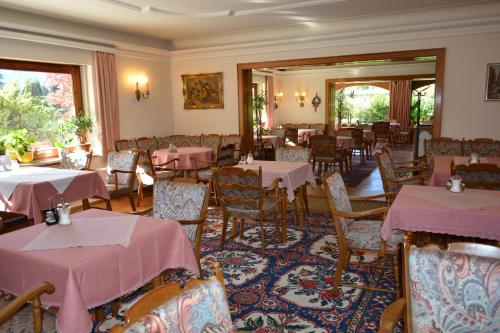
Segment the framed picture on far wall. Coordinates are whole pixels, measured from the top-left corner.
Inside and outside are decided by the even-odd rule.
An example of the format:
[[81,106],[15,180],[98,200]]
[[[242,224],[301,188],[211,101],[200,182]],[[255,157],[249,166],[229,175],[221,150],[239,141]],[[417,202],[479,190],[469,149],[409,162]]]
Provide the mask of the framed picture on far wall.
[[188,74],[182,75],[184,102],[184,109],[217,109],[224,108],[223,95],[223,75],[222,71],[217,73],[195,74]]
[[486,101],[500,101],[500,63],[493,64],[487,64],[487,73],[486,94]]

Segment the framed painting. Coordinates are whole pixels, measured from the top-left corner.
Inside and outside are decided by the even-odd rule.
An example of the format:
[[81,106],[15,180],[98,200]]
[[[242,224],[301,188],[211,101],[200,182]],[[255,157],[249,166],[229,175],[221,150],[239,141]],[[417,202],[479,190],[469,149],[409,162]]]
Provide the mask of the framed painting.
[[193,74],[182,74],[184,103],[184,109],[218,109],[224,107],[223,96],[223,75],[222,71],[217,73]]
[[486,94],[486,101],[500,101],[500,63],[493,63],[487,65],[487,73]]

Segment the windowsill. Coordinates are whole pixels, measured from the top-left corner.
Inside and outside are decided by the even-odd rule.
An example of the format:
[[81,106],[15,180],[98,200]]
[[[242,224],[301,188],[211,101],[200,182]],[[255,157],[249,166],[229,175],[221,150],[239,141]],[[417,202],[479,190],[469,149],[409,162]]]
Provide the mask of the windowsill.
[[51,166],[60,164],[60,158],[56,157],[52,158],[49,158],[41,160],[34,160],[33,162],[29,163],[19,163],[20,168],[21,167],[32,166]]

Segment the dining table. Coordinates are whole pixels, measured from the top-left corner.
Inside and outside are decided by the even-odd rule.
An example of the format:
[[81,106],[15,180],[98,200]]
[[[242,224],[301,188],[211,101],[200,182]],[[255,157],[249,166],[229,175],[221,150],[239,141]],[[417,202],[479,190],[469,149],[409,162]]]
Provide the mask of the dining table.
[[39,224],[9,233],[0,236],[0,289],[17,296],[41,280],[54,284],[55,292],[50,295],[41,295],[41,301],[43,305],[58,307],[56,318],[57,331],[61,333],[90,332],[92,328],[92,320],[89,311],[138,289],[153,279],[158,286],[160,282],[159,276],[164,270],[184,268],[199,276],[199,271],[193,249],[181,225],[176,221],[167,221],[154,218],[95,209],[91,209],[71,215],[72,221],[70,225],[53,225]]
[[352,137],[348,136],[343,136],[337,135],[337,142],[336,140],[337,147],[346,149],[350,149],[354,148],[355,144],[354,140]]
[[458,193],[452,192],[445,187],[404,185],[396,197],[389,210],[382,227],[382,238],[386,241],[395,230],[410,232],[422,232],[444,234],[457,236],[476,237],[484,239],[500,241],[500,191],[473,189],[466,189]]
[[298,143],[305,142],[308,144],[310,143],[310,137],[316,134],[318,130],[314,129],[298,129]]
[[[315,185],[315,177],[310,163],[300,162],[272,161],[254,160],[252,164],[239,164],[235,166],[246,170],[258,171],[260,167],[262,170],[262,181],[264,187],[270,186],[276,178],[280,178],[279,188],[281,201],[282,217],[282,242],[286,242],[287,236],[286,216],[287,214],[287,202],[292,202],[295,198],[295,190],[307,183]],[[304,211],[303,207],[300,207],[300,223],[302,227],[304,224]]]
[[[470,157],[466,156],[451,156],[435,155],[433,161],[433,169],[431,177],[428,184],[432,186],[445,186],[450,178],[451,174],[451,166],[452,162],[456,165],[463,164],[468,165],[469,163]],[[500,157],[479,157],[479,163],[491,163],[500,166]]]
[[44,167],[22,167],[9,171],[0,172],[0,210],[19,213],[27,216],[37,224],[42,222],[42,216],[41,211],[49,208],[49,198],[61,195],[65,202],[70,202],[93,197],[97,197],[105,199],[109,199],[109,194],[100,175],[94,171],[90,171],[63,169]]
[[[202,161],[211,161],[213,158],[214,149],[207,147],[178,147],[174,150],[168,149],[160,149],[155,151],[152,156],[155,164],[163,164],[176,158],[179,159],[175,167],[179,170],[191,170],[195,168],[194,162],[191,158],[195,158]],[[196,161],[196,168],[208,168],[212,164],[204,162]]]

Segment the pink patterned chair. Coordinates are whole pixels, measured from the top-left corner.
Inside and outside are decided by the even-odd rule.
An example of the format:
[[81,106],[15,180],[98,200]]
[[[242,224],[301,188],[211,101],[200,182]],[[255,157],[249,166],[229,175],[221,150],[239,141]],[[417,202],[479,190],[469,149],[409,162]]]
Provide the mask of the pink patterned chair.
[[154,137],[157,143],[158,148],[161,149],[167,149],[169,148],[170,142],[169,136],[164,136],[166,137]]
[[382,181],[384,190],[387,193],[396,193],[400,190],[403,185],[424,185],[426,178],[427,174],[425,172],[412,176],[406,176],[401,169],[395,169],[393,162],[389,153],[386,151],[381,153],[376,153],[375,157]]
[[488,245],[469,243],[451,243],[447,250],[441,250],[435,245],[431,245],[424,248],[418,248],[412,244],[405,255],[409,264],[405,273],[407,298],[399,299],[386,308],[382,315],[378,332],[383,333],[392,332],[395,325],[405,310],[408,324],[406,331],[416,333],[439,332],[480,332],[487,333],[500,332],[500,248]]
[[115,141],[115,150],[118,151],[127,150],[133,148],[138,148],[137,143],[135,139],[128,140],[126,139],[121,139],[123,140],[119,140]]
[[[388,207],[382,207],[360,212],[353,212],[350,200],[369,200],[387,197],[393,195],[390,193],[359,197],[349,197],[341,175],[338,172],[330,175],[323,174],[322,179],[323,187],[327,196],[336,231],[338,239],[338,246],[339,256],[332,291],[333,295],[338,293],[338,288],[341,283],[342,273],[346,271],[350,262],[351,255],[363,255],[366,253],[375,253],[379,258],[383,258],[387,254],[394,256],[393,261],[393,266],[395,274],[396,284],[399,285],[398,272],[398,262],[397,257],[399,245],[403,240],[401,234],[394,234],[386,243],[381,237],[381,229]],[[349,287],[371,289],[368,287],[354,285],[349,285]],[[397,290],[390,290],[397,293],[400,289],[396,286]]]
[[169,138],[170,143],[177,147],[186,147],[191,146],[190,138],[188,136],[184,135],[171,135]]

